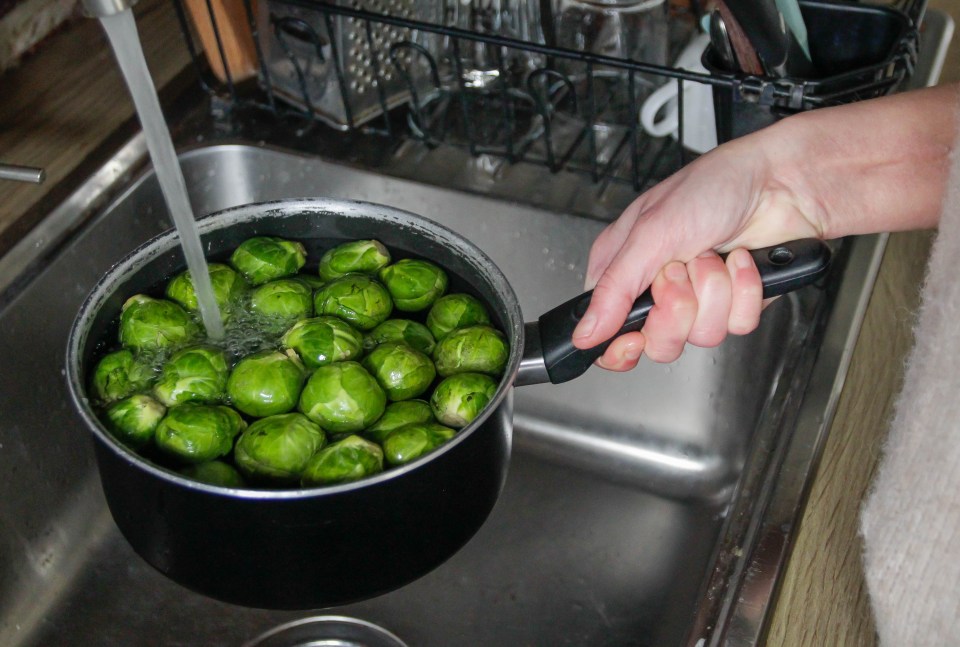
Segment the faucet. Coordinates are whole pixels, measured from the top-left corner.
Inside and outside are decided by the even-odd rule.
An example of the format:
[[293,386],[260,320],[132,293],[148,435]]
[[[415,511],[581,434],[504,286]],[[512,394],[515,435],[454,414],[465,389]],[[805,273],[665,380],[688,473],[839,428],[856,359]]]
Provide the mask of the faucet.
[[[113,15],[128,9],[134,5],[137,0],[82,0],[85,12],[88,16],[99,18]],[[46,177],[44,169],[0,163],[0,180],[10,180],[37,183],[42,183]]]
[[126,10],[133,6],[137,0],[83,0],[82,2],[86,15],[97,18],[110,16]]

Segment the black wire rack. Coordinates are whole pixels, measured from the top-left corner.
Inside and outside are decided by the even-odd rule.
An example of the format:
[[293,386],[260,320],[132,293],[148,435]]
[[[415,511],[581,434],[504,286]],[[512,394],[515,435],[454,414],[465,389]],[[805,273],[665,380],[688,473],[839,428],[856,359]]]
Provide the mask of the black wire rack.
[[[532,26],[543,29],[538,38],[519,39],[452,26],[444,6],[421,0],[241,0],[252,44],[255,72],[253,79],[235,78],[214,0],[204,0],[214,38],[203,48],[181,0],[174,0],[183,34],[203,86],[224,113],[255,110],[259,118],[272,118],[302,132],[321,125],[398,141],[415,141],[429,148],[452,146],[468,149],[470,154],[544,166],[552,172],[572,171],[642,189],[696,157],[685,146],[684,102],[693,84],[711,85],[718,138],[721,142],[757,129],[790,113],[870,98],[893,92],[913,73],[925,0],[909,0],[888,6],[806,0],[800,2],[810,36],[810,49],[820,74],[816,79],[777,79],[725,71],[710,63],[715,53],[709,47],[703,59],[712,73],[704,74],[638,60],[557,47],[550,20],[542,15]],[[654,88],[675,82],[677,126],[673,136],[650,137],[637,120],[644,99]],[[699,28],[701,6],[696,2],[681,8],[671,6],[668,14],[670,59]],[[548,14],[554,0],[528,0]],[[215,59],[219,59],[220,75],[210,73]],[[477,52],[485,59],[478,72]]]

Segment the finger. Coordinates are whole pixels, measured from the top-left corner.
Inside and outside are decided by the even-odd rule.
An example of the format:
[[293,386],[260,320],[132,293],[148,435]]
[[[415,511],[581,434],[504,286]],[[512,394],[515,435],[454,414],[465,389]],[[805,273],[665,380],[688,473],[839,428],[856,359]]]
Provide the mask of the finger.
[[644,352],[652,361],[665,363],[675,361],[681,354],[697,315],[697,299],[684,264],[679,262],[670,262],[656,277],[651,287],[655,304],[650,313],[642,330],[645,340]]
[[726,338],[731,307],[731,280],[730,275],[722,259],[715,252],[707,252],[687,263],[687,270],[697,301],[697,314],[688,336],[688,343],[702,347],[716,347]]
[[651,240],[634,229],[628,236],[623,246],[600,277],[594,289],[590,304],[573,334],[573,344],[579,348],[590,348],[613,337],[619,330],[641,290],[651,283],[657,271],[661,269],[669,259],[663,259],[662,239],[655,245],[651,244]]
[[752,257],[746,249],[735,249],[727,256],[726,265],[731,279],[731,307],[727,326],[730,333],[736,335],[745,335],[756,329],[759,324],[762,310],[765,306],[765,302],[762,297],[763,289],[760,276]]
[[636,366],[643,351],[645,343],[645,336],[639,332],[630,332],[622,335],[613,340],[603,355],[597,360],[596,364],[605,369],[619,372],[632,370]]
[[630,231],[636,221],[641,210],[638,199],[613,222],[604,229],[597,237],[591,247],[585,281],[584,290],[593,289],[600,277],[620,251],[628,237]]
[[575,346],[582,349],[590,348],[612,337],[622,325],[634,302],[638,290],[628,276],[624,277],[618,274],[607,271],[602,276],[593,291],[589,307],[580,320],[572,335],[572,340]]

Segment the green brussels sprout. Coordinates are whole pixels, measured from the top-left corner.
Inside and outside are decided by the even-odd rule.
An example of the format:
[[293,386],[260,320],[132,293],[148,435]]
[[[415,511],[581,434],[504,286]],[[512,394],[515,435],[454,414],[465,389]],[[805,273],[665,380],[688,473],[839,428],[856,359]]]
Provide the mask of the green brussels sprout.
[[401,342],[388,342],[379,345],[363,359],[362,364],[375,378],[386,393],[388,398],[394,401],[410,399],[419,396],[427,390],[436,376],[436,370],[433,363],[428,356]]
[[437,344],[433,356],[437,373],[442,377],[465,372],[486,373],[496,377],[502,375],[509,355],[509,346],[503,334],[490,326],[478,325],[452,330]]
[[447,274],[438,266],[428,261],[415,259],[403,259],[380,270],[379,277],[389,292],[397,309],[410,312],[420,311],[429,307],[446,292],[448,281]]
[[401,427],[393,431],[388,435],[383,443],[384,456],[388,463],[395,465],[401,465],[411,462],[423,455],[432,451],[454,436],[456,432],[451,428],[432,422],[426,423],[412,423]]
[[347,360],[359,356],[363,350],[363,335],[338,317],[322,316],[296,322],[281,338],[282,345],[296,352],[306,367],[313,369],[333,362]]
[[383,451],[378,445],[355,435],[351,435],[321,450],[310,459],[304,469],[301,478],[301,484],[305,487],[354,481],[381,472],[383,468]]
[[296,484],[305,466],[311,457],[324,446],[326,440],[323,430],[300,413],[289,413],[263,418],[254,422],[246,429],[237,442],[234,455],[237,466],[244,475],[252,480],[282,485]]
[[386,404],[386,396],[374,377],[369,374],[358,362],[344,361],[321,366],[311,375],[303,389],[299,403],[299,410],[326,430],[335,434],[359,431],[369,426],[382,415]]
[[263,417],[286,413],[295,408],[300,394],[305,372],[299,361],[281,352],[272,350],[264,350],[244,357],[236,364],[227,381],[227,394],[233,405],[241,412],[254,417]]
[[249,298],[249,309],[261,319],[272,322],[276,322],[277,326],[284,329],[299,320],[308,318],[313,315],[313,290],[303,282],[295,279],[281,279],[269,282],[254,288],[251,292]]
[[371,330],[390,317],[393,306],[388,290],[379,282],[363,274],[350,274],[332,281],[316,292],[314,299],[316,314],[337,316],[363,331]]
[[131,297],[123,304],[120,320],[119,341],[124,347],[137,351],[148,351],[169,350],[186,344],[198,337],[201,331],[200,326],[182,307],[174,302],[139,294]]
[[[208,263],[208,271],[215,298],[220,310],[222,320],[227,321],[233,304],[243,295],[247,288],[246,282],[239,274],[226,264],[218,263]],[[166,296],[191,312],[197,312],[199,307],[194,285],[189,270],[176,276],[167,284],[165,292]]]
[[153,437],[160,422],[164,417],[166,409],[163,405],[147,395],[137,394],[116,402],[108,407],[105,414],[114,436],[123,443],[134,449],[140,449],[148,444]]
[[195,346],[178,351],[162,367],[160,377],[153,389],[155,397],[167,407],[188,402],[193,402],[209,404],[216,403],[224,398],[229,369],[225,353],[216,347],[208,346]]
[[364,338],[364,346],[365,350],[371,350],[377,345],[385,342],[398,341],[403,342],[415,349],[429,356],[432,355],[436,343],[428,328],[423,324],[407,319],[388,319],[369,332]]
[[180,469],[179,473],[186,477],[196,481],[213,485],[231,488],[245,488],[247,485],[240,473],[230,464],[218,460],[214,460],[194,465],[189,465]]
[[473,421],[492,399],[497,389],[497,382],[488,375],[477,373],[460,373],[443,379],[431,395],[430,403],[436,419],[442,424],[459,429]]
[[249,283],[255,286],[277,279],[296,274],[306,263],[306,249],[301,243],[282,239],[277,237],[261,236],[248,239],[235,249],[230,258],[231,265],[244,276]]
[[101,403],[106,404],[125,398],[139,391],[147,390],[155,376],[151,367],[144,362],[138,360],[129,349],[122,349],[107,354],[101,358],[94,370],[92,381],[92,390],[95,396]]
[[376,240],[357,240],[338,245],[326,251],[320,259],[318,270],[319,277],[325,281],[330,281],[351,273],[373,274],[390,263],[391,257],[389,252],[383,244]]
[[479,324],[490,324],[491,320],[487,310],[481,302],[473,296],[463,293],[454,293],[443,296],[436,301],[429,311],[426,318],[426,325],[438,342],[452,330]]
[[221,405],[206,405],[187,403],[170,408],[157,427],[154,438],[157,446],[163,452],[181,463],[201,463],[216,459],[229,453],[233,446],[233,439],[245,427],[245,423],[236,411]]
[[388,404],[382,416],[372,425],[368,427],[362,432],[363,436],[382,445],[387,436],[397,428],[413,423],[426,423],[436,421],[429,403],[423,400],[411,399]]

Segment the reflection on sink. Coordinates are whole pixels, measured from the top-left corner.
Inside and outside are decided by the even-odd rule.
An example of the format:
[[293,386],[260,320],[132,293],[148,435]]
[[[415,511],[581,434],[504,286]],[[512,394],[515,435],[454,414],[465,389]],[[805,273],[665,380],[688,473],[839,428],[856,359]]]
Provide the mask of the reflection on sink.
[[[506,488],[489,521],[464,549],[436,571],[394,593],[335,611],[379,623],[413,645],[675,645],[700,638],[705,613],[709,630],[737,562],[729,549],[763,513],[755,483],[763,482],[780,433],[788,437],[810,375],[831,300],[823,291],[808,288],[770,307],[759,332],[711,350],[692,349],[671,367],[646,363],[628,375],[593,370],[570,384],[516,388],[515,452]],[[274,625],[304,615],[244,609],[212,601],[169,582],[134,555],[108,520],[86,433],[69,407],[61,371],[66,334],[81,300],[99,276],[129,249],[168,226],[154,178],[148,175],[134,183],[53,257],[48,267],[0,312],[0,363],[6,368],[0,376],[0,469],[7,476],[0,489],[0,644],[238,644]],[[198,147],[181,158],[196,211],[206,213],[246,202],[314,195],[370,200],[421,213],[460,232],[486,252],[512,282],[528,320],[580,292],[589,245],[603,224],[359,170],[292,153],[241,144]]]

